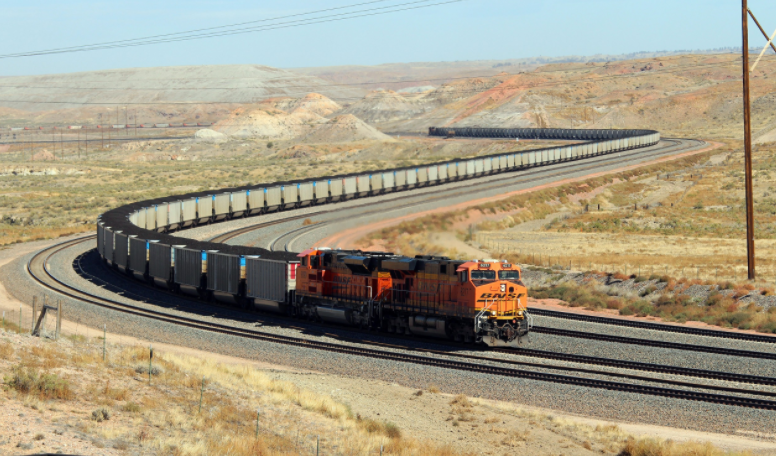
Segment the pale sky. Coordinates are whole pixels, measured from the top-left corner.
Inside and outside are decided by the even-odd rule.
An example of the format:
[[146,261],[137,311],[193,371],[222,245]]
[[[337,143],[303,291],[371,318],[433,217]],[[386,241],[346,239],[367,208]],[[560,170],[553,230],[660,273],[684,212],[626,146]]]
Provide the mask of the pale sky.
[[[643,51],[716,48],[741,45],[740,0],[468,0],[458,3],[355,19],[231,36],[138,47],[22,58],[0,59],[0,75],[44,74],[117,68],[180,65],[252,63],[284,68],[354,64],[369,65],[395,62],[497,59],[571,55],[616,54]],[[0,4],[0,54],[4,54],[127,39],[263,19],[358,3],[360,0],[295,0],[250,2],[241,0],[183,0],[79,1],[31,0]],[[776,28],[776,2],[772,0],[749,0],[749,5],[769,34]],[[752,22],[750,26],[752,45],[764,45],[765,41]],[[362,9],[409,2],[413,0],[392,0],[358,7]]]

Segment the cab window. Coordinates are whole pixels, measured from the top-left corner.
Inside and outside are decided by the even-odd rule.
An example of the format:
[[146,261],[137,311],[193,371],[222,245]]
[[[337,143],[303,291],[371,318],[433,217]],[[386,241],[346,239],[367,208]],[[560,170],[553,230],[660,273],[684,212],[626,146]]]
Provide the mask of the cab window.
[[486,270],[471,270],[471,279],[474,281],[481,281],[485,280],[494,281],[496,278],[496,271]]
[[519,271],[505,270],[501,270],[503,271],[499,271],[498,275],[500,280],[519,280],[520,276]]
[[464,283],[468,281],[468,271],[461,271],[459,275],[461,284],[462,283]]

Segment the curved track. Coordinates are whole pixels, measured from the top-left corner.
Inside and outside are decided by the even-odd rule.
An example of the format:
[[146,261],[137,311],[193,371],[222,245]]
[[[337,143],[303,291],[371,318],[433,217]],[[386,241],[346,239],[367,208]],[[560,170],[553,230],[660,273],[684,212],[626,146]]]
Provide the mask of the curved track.
[[[536,168],[478,179],[474,182],[464,185],[457,184],[453,189],[445,185],[421,188],[423,193],[421,202],[389,206],[391,211],[402,210],[435,201],[470,195],[475,191],[479,193],[501,189],[507,185],[513,186],[533,183],[549,179],[560,180],[581,172],[597,170],[604,166],[615,164],[629,165],[637,163],[647,157],[658,158],[674,154],[678,151],[704,145],[704,141],[673,139],[664,139],[666,144],[645,150],[623,152],[616,155],[605,155],[589,160],[593,162],[573,162],[554,165],[550,168]],[[291,215],[282,219],[239,228],[218,235],[209,239],[210,242],[225,243],[239,236],[271,226],[311,217],[337,213],[341,211],[373,206],[375,203],[365,203],[354,206],[329,208],[307,213],[301,216]],[[271,251],[290,252],[308,247],[313,244],[295,245],[300,238],[330,225],[334,221],[325,221],[309,226],[298,228],[268,240],[264,247]],[[394,197],[383,196],[380,202],[381,206],[411,198],[412,195],[399,194]],[[375,210],[358,212],[358,218],[386,212],[385,208]],[[357,219],[348,218],[349,223],[357,223]]]
[[[725,386],[692,383],[679,380],[646,377],[634,374],[535,363],[442,351],[412,349],[391,344],[386,347],[407,351],[411,350],[436,355],[436,358],[414,354],[337,344],[285,336],[210,322],[119,302],[82,291],[60,280],[49,270],[48,263],[52,256],[78,243],[91,241],[92,236],[56,245],[33,256],[27,266],[28,272],[40,284],[74,299],[110,309],[200,330],[277,343],[350,354],[502,376],[515,377],[628,392],[771,410],[776,410],[776,401],[749,396],[776,397],[776,393]],[[732,382],[774,386],[776,382],[770,378],[593,357],[526,350],[519,355],[622,369]],[[596,169],[604,163],[618,163],[643,157],[647,152],[638,150],[614,156],[597,157],[597,164],[582,162],[555,165],[550,169],[524,171],[518,176],[507,174],[503,177],[491,178],[486,182],[475,182],[452,189],[440,186],[426,192],[424,202],[467,194],[472,189],[495,189],[507,182],[529,183],[540,179],[561,178],[568,173]],[[238,229],[213,237],[210,242],[223,242],[253,231],[316,215],[337,214],[339,207],[300,215],[295,215]],[[296,240],[326,225],[318,224],[292,229],[270,240],[271,250],[291,251]],[[597,378],[581,378],[544,372],[526,371],[525,367],[630,379],[636,381],[672,385],[690,389],[673,389],[636,383],[623,383]],[[680,344],[656,345],[637,339],[609,337],[610,341],[698,351],[698,347]],[[651,156],[662,150],[662,155],[671,155],[683,142],[674,139],[661,148],[650,150]],[[711,353],[769,358],[740,350],[714,349]],[[397,206],[394,210],[416,207],[424,203],[414,202]],[[746,395],[740,396],[703,392],[699,390],[710,390]],[[385,345],[361,340],[347,340],[358,344]],[[367,211],[363,215],[378,213],[383,210]],[[507,350],[492,350],[496,352],[514,354]],[[354,207],[366,207],[372,204],[364,203]],[[564,336],[581,337],[570,332]],[[407,198],[403,195],[392,199],[397,200]],[[506,367],[502,365],[515,365],[521,368]]]
[[[529,379],[635,393],[770,410],[776,410],[776,401],[749,397],[754,396],[776,397],[776,393],[653,378],[629,374],[617,373],[580,368],[571,368],[430,350],[414,350],[420,352],[457,359],[445,359],[377,349],[336,344],[274,334],[202,321],[195,318],[176,316],[166,312],[157,311],[112,300],[79,290],[58,279],[50,270],[48,264],[52,256],[74,245],[92,240],[93,235],[54,245],[37,253],[27,263],[28,273],[41,285],[75,299],[116,311],[128,313],[195,329],[289,345],[295,345],[314,349],[438,367],[455,370],[463,370],[501,376]],[[629,369],[648,370],[679,375],[767,385],[774,383],[769,378],[687,369],[612,360],[596,360],[601,364]],[[673,389],[649,385],[617,382],[592,378],[575,377],[544,372],[527,371],[524,367],[557,370],[613,377],[692,388],[693,390]],[[565,355],[565,360],[576,362],[595,361],[590,358]],[[696,390],[710,390],[743,394],[747,396],[701,392]],[[505,367],[492,364],[504,364],[522,366],[518,368]],[[542,353],[537,351],[528,355],[540,357]],[[409,348],[390,345],[388,347],[409,350]]]

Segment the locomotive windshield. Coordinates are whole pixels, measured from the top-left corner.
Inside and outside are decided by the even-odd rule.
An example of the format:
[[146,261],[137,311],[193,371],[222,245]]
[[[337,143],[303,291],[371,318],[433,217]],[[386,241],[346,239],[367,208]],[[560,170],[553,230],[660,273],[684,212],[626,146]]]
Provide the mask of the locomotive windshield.
[[499,279],[502,280],[519,280],[520,278],[519,271],[503,270],[499,272]]
[[480,281],[495,281],[496,277],[496,272],[489,270],[471,270],[471,280],[475,281],[479,280]]

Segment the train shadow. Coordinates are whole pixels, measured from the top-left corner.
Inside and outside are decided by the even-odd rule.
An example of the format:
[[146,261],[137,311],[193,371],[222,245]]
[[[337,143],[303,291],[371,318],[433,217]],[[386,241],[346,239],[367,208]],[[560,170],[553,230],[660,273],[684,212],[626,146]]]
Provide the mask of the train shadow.
[[[185,313],[187,317],[204,318],[211,322],[227,325],[234,322],[242,323],[243,328],[270,332],[295,337],[304,335],[347,342],[398,348],[405,348],[443,352],[476,352],[486,350],[484,346],[458,343],[441,339],[424,338],[365,330],[316,322],[240,308],[224,304],[205,301],[189,296],[176,293],[139,280],[102,260],[96,249],[91,249],[74,258],[72,264],[73,269],[80,278],[107,293],[98,294],[101,298],[115,301],[119,304],[154,311],[174,311],[173,315]],[[96,294],[96,290],[88,293]]]

